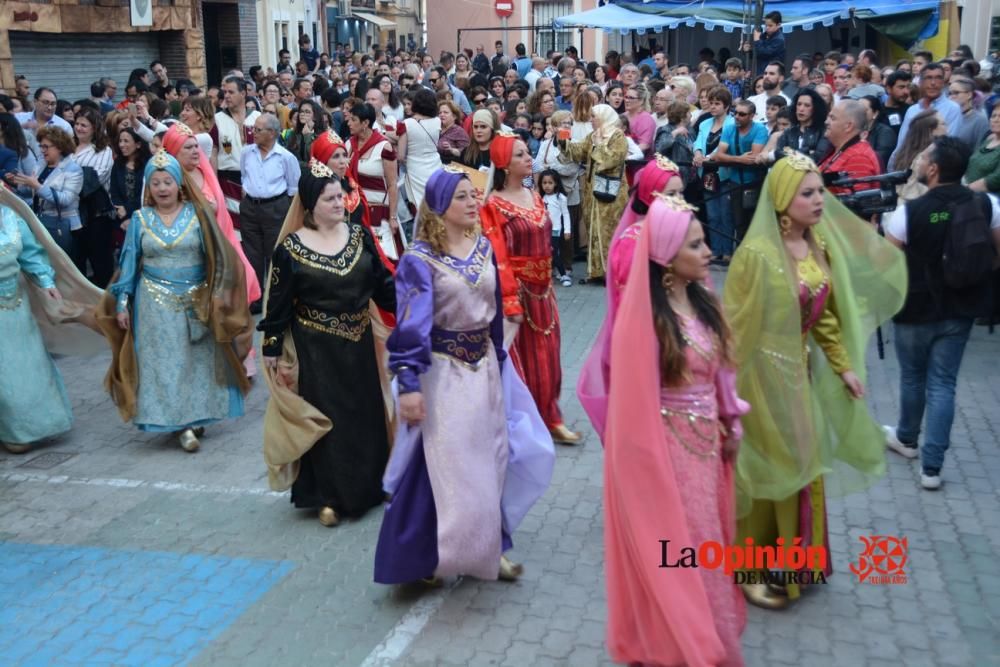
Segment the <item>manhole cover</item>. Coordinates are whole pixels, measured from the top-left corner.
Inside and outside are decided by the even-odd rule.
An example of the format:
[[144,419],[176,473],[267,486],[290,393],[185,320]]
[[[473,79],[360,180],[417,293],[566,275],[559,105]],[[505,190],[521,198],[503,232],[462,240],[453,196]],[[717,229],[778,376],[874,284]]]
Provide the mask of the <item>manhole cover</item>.
[[50,469],[58,465],[63,463],[76,455],[75,453],[59,452],[48,452],[35,457],[17,467],[21,468],[44,469]]

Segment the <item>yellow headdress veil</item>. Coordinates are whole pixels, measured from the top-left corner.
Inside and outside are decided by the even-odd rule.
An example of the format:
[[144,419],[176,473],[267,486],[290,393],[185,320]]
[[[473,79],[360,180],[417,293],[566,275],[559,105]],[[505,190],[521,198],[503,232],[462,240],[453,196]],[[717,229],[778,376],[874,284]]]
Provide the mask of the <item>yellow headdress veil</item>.
[[[738,369],[738,394],[752,404],[751,412],[743,418],[745,436],[737,464],[737,498],[739,514],[746,515],[755,499],[781,500],[792,496],[822,474],[832,496],[863,489],[885,472],[884,437],[863,400],[851,399],[841,379],[833,372],[819,346],[802,333],[797,268],[785,249],[777,218],[788,208],[806,175],[818,171],[810,158],[794,153],[778,161],[763,184],[758,206],[747,234],[736,253],[725,282],[724,307],[733,332],[733,360]],[[829,267],[833,303],[839,320],[841,340],[854,371],[865,382],[865,349],[874,330],[902,307],[908,285],[904,254],[826,192],[822,220],[810,230],[813,242]]]

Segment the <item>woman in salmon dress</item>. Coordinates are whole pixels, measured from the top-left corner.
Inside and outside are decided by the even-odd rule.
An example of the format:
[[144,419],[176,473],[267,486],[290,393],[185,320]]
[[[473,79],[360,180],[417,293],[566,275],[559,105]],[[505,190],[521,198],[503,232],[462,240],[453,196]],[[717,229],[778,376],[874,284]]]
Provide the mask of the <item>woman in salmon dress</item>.
[[704,286],[711,255],[699,223],[683,200],[655,198],[644,221],[626,227],[609,258],[610,276],[623,289],[609,293],[617,314],[595,343],[588,365],[610,352],[610,376],[602,392],[594,391],[585,407],[605,442],[604,491],[609,653],[616,662],[647,665],[743,665],[739,639],[745,624],[745,608],[738,588],[722,569],[662,567],[662,558],[680,559],[680,549],[709,543],[731,544],[735,536],[733,467],[741,433],[740,418],[750,407],[736,395],[729,357],[729,332],[718,301]]

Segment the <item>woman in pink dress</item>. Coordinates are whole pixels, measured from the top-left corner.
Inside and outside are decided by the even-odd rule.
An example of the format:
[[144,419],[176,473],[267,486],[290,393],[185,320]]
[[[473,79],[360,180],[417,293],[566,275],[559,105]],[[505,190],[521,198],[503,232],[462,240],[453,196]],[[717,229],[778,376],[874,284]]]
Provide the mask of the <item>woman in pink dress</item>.
[[[608,648],[614,661],[647,665],[743,665],[739,639],[745,624],[745,607],[740,591],[723,569],[661,567],[663,540],[668,540],[666,558],[676,563],[682,548],[695,548],[709,541],[728,546],[734,540],[733,463],[742,432],[739,417],[750,408],[735,395],[733,372],[728,364],[729,334],[718,300],[704,286],[711,256],[701,226],[682,199],[655,198],[644,221],[627,227],[610,256],[610,277],[624,286],[619,299],[609,290],[619,315],[601,334],[610,337],[610,374],[602,401],[592,398],[585,406],[605,441],[604,487],[606,567],[609,611]],[[591,365],[603,355],[605,340],[598,339],[586,364]]]

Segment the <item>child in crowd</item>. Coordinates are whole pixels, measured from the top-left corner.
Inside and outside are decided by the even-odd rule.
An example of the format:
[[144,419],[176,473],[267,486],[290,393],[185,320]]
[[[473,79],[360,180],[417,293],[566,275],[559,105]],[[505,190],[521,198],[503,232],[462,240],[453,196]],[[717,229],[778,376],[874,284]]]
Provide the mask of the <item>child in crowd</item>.
[[558,273],[560,283],[565,287],[572,286],[572,280],[566,271],[560,249],[564,238],[569,240],[571,233],[571,226],[567,198],[559,175],[554,169],[547,169],[540,173],[538,186],[552,223],[551,241],[552,251],[552,265]]

